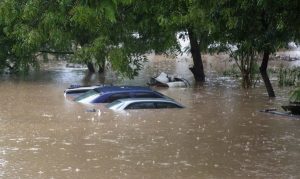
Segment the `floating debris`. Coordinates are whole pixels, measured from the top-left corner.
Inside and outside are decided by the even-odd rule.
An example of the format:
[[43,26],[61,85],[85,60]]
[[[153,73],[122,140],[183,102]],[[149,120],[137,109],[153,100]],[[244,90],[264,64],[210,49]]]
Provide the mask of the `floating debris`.
[[96,112],[96,109],[87,109],[86,112]]

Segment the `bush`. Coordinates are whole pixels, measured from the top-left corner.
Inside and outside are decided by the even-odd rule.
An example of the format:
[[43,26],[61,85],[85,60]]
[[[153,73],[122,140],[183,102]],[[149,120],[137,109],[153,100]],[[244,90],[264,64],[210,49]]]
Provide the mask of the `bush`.
[[278,80],[279,86],[292,86],[296,85],[297,80],[300,78],[300,67],[288,68],[284,68],[282,65],[279,70],[278,76]]
[[289,101],[292,103],[299,103],[300,105],[300,87],[299,87],[293,91],[290,96]]

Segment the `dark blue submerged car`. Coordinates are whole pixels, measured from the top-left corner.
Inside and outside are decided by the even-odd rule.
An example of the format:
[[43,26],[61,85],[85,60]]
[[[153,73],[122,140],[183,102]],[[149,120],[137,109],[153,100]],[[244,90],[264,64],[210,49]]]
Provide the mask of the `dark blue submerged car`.
[[130,98],[168,98],[168,97],[147,87],[133,86],[103,86],[105,87],[101,87],[94,89],[90,90],[74,99],[74,101],[80,102],[83,103],[110,103],[114,101],[119,99]]

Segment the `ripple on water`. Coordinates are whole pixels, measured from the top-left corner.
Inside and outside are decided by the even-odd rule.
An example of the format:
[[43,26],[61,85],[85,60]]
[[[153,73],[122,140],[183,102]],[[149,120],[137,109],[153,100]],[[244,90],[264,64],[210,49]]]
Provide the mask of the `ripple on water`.
[[120,143],[116,140],[108,139],[102,139],[103,142],[105,142],[117,144]]
[[[0,159],[0,166],[3,167],[9,162],[3,159]],[[0,174],[2,174],[0,173]],[[1,175],[0,176],[1,176]]]
[[0,159],[0,176],[1,178],[4,177],[5,172],[2,170],[1,171],[1,167],[5,167],[8,162],[9,161],[3,160],[5,159]]

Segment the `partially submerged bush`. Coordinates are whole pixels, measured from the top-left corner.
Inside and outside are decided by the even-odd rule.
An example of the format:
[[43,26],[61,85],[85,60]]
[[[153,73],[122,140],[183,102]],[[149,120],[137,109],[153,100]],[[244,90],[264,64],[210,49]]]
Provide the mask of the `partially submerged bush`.
[[242,76],[241,75],[241,73],[238,67],[234,64],[230,67],[231,68],[226,69],[222,72],[223,76],[238,77]]
[[279,86],[292,86],[296,85],[297,80],[300,79],[300,67],[288,68],[284,68],[282,65],[279,70],[278,79]]
[[[250,68],[249,81],[249,86],[247,87],[251,87],[251,86],[255,87],[256,84],[260,79],[259,65],[257,63],[253,63],[251,69]],[[241,71],[241,69],[239,69],[239,66],[235,64],[234,63],[231,67],[223,71],[223,76],[227,76],[239,78],[244,76],[243,75]],[[242,82],[243,84],[243,81]]]
[[289,99],[290,103],[295,103],[300,104],[300,87],[298,87],[298,88],[294,90],[291,94]]

